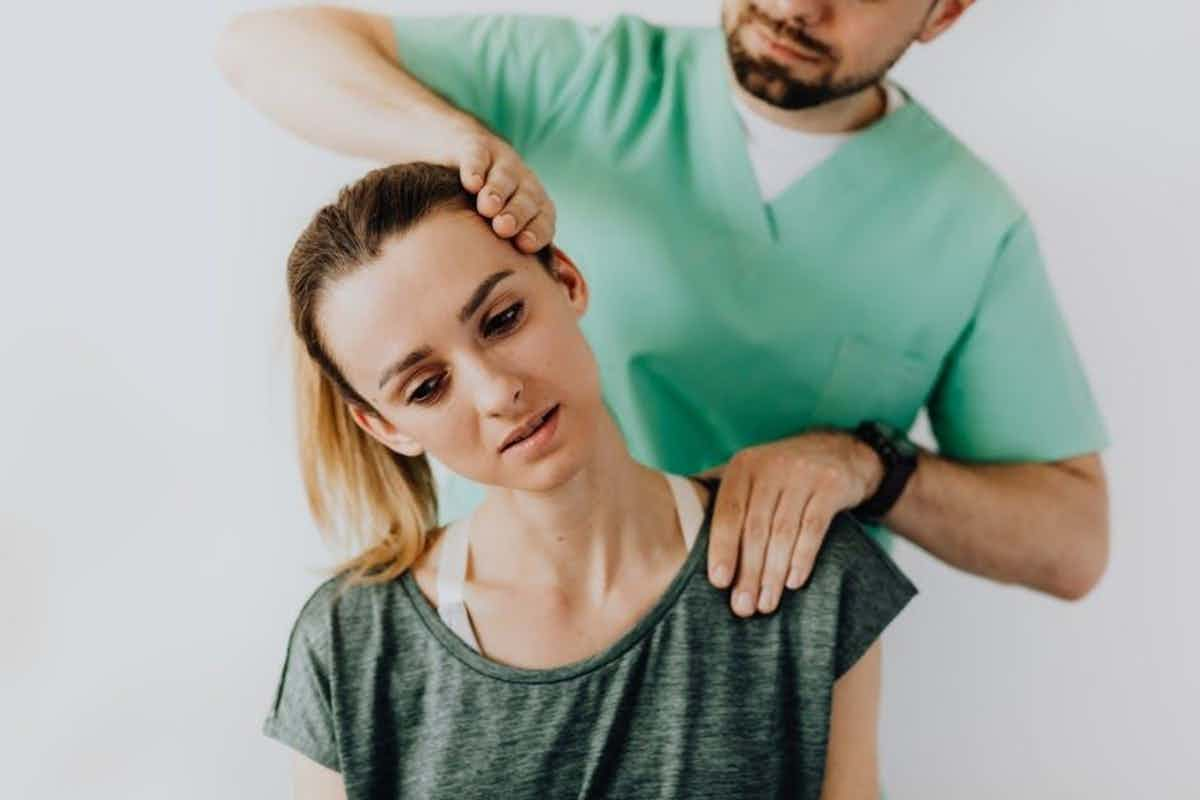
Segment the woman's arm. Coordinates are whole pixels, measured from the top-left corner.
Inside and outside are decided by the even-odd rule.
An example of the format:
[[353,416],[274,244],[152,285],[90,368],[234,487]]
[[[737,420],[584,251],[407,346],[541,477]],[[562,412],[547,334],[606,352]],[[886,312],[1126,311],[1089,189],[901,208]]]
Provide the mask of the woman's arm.
[[877,743],[877,731],[881,685],[881,641],[877,639],[857,662],[834,684],[827,760],[821,795],[822,800],[879,800]]
[[293,796],[295,800],[346,800],[347,796],[342,778],[340,774],[298,753],[293,753]]

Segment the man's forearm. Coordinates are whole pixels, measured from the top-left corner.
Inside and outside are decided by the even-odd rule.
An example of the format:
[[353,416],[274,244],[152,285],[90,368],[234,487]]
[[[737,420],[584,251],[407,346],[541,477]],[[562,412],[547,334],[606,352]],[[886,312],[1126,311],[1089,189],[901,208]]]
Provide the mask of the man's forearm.
[[401,69],[396,60],[394,41],[376,18],[336,8],[295,8],[247,13],[236,18],[223,31],[217,44],[216,60],[230,84],[253,105],[288,130],[310,142],[344,154],[386,163],[420,160],[449,164],[455,131],[478,125],[470,116],[454,108]]
[[1043,464],[967,465],[922,452],[918,469],[896,505],[883,521],[887,526],[945,562],[969,572],[1006,583],[1016,583],[1066,599],[1079,599],[1092,589],[1106,569],[1108,553],[1108,507],[1105,480],[1098,456],[1088,456],[1063,462]]

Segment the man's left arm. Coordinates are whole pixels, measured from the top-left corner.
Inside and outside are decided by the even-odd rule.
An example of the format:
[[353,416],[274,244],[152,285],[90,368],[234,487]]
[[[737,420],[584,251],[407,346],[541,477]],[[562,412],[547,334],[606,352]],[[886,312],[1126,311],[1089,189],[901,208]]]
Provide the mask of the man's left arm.
[[[1081,599],[1097,584],[1107,566],[1109,533],[1107,487],[1100,456],[1092,454],[1044,463],[967,464],[921,450],[916,471],[881,523],[946,563],[981,577],[1025,586],[1067,600]],[[884,464],[872,449],[850,433],[822,430],[743,450],[728,463],[706,474],[722,477],[709,542],[709,578],[717,587],[732,587],[731,605],[739,616],[773,612],[785,588],[800,588],[807,580],[833,515],[873,496],[884,476]]]
[[1107,567],[1109,544],[1108,486],[1099,454],[1090,454],[1048,463],[995,464],[963,464],[921,451],[919,465],[904,493],[882,522],[892,530],[948,564],[980,576],[1006,583],[1015,583],[1068,600],[1079,600],[1095,587]]
[[[973,315],[949,353],[926,405],[940,454],[919,452],[916,471],[881,523],[947,563],[977,575],[1021,585],[1065,599],[1080,599],[1094,587],[1106,568],[1108,549],[1108,506],[1106,481],[1098,453],[1108,444],[1107,432],[1051,288],[1031,224],[1022,214],[1002,239]],[[740,616],[774,609],[785,586],[796,589],[807,577],[833,515],[871,498],[885,473],[882,458],[850,432],[813,430],[791,438],[747,448],[716,472],[724,472],[712,525],[709,552],[710,578],[716,586],[734,586],[731,603]]]

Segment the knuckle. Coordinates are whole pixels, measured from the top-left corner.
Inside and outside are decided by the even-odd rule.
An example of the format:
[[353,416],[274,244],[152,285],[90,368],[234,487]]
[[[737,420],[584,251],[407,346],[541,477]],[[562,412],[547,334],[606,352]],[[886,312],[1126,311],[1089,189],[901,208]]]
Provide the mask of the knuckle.
[[509,210],[515,212],[522,218],[527,219],[531,217],[536,210],[536,205],[532,199],[528,195],[518,191],[509,202]]
[[769,529],[765,521],[760,518],[747,519],[744,537],[748,543],[757,545],[766,541]]
[[794,537],[798,532],[798,527],[793,519],[786,517],[777,517],[772,521],[771,530],[772,537],[783,538],[791,536]]
[[470,164],[475,165],[490,160],[490,151],[486,145],[480,140],[473,140],[465,146],[464,161]]
[[493,189],[501,190],[504,195],[511,193],[516,184],[516,182],[507,165],[502,164],[498,164],[493,167],[488,177],[488,183]]

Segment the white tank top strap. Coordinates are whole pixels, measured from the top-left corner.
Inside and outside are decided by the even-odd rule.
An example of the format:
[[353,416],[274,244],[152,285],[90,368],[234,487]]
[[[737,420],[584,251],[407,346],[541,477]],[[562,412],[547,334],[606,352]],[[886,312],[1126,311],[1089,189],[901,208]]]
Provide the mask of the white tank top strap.
[[465,604],[464,591],[469,552],[469,524],[464,520],[458,524],[450,526],[445,533],[446,538],[439,554],[436,587],[439,616],[456,635],[476,651],[480,650]]
[[704,520],[704,510],[696,490],[691,481],[686,477],[670,474],[665,474],[675,499],[677,513],[686,548],[690,551]]

